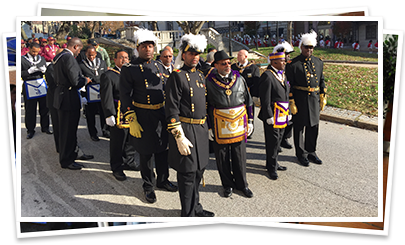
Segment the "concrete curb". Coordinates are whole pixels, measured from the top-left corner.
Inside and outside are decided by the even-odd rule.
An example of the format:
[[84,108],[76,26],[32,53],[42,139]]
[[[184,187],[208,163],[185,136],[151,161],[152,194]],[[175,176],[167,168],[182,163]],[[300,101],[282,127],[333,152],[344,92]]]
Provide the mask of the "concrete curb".
[[353,111],[327,106],[323,109],[325,110],[321,111],[320,118],[322,120],[339,123],[344,124],[351,126],[370,130],[374,131],[378,131],[378,117],[364,115],[360,112]]
[[374,62],[362,61],[348,61],[332,60],[323,60],[324,63],[332,63],[349,64],[361,64],[374,65],[378,65],[378,62]]

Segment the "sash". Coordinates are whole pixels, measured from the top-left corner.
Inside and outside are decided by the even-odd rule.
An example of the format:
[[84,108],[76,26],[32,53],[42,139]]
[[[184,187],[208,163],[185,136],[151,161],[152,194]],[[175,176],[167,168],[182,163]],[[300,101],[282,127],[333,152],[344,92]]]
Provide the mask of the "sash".
[[289,106],[289,102],[275,102],[274,105],[274,128],[284,128],[287,126],[288,122]]
[[247,135],[247,117],[245,104],[237,107],[225,109],[214,109],[213,113],[214,119],[215,135],[215,139],[218,144],[228,144],[242,141],[242,140],[246,139]]
[[93,102],[100,102],[100,84],[94,84],[92,85],[88,85],[87,92],[87,96],[88,102],[92,103]]
[[39,98],[47,95],[47,86],[45,80],[42,78],[38,78],[40,79],[25,81],[25,83],[26,95],[27,99],[32,99]]

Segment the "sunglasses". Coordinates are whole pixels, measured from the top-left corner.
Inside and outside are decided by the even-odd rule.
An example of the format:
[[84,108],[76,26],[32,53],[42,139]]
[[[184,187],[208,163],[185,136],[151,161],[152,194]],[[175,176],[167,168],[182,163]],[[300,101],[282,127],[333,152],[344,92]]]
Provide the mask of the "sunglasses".
[[168,58],[172,58],[174,56],[169,55],[167,56],[163,56],[161,57]]
[[223,66],[230,65],[231,65],[231,63],[229,60],[228,62],[218,63]]

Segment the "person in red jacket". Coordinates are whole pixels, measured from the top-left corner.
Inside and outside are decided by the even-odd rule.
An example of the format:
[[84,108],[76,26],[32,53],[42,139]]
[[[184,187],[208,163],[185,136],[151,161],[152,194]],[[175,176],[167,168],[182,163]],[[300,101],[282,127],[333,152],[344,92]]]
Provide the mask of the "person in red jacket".
[[44,57],[46,62],[51,62],[55,56],[56,55],[56,51],[60,48],[56,45],[55,44],[55,39],[52,37],[48,37],[47,42],[48,40],[48,44],[46,45],[42,48],[41,56],[43,56]]
[[21,56],[22,56],[26,55],[29,51],[29,48],[25,45],[25,41],[23,40],[21,40]]

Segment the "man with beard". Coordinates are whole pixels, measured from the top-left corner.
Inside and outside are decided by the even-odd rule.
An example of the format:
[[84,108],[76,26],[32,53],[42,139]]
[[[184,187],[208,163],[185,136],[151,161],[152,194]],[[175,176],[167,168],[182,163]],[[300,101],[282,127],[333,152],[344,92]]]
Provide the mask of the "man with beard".
[[181,69],[175,69],[167,81],[166,94],[166,116],[169,130],[171,134],[169,137],[169,165],[176,170],[181,204],[181,217],[213,217],[214,213],[204,210],[199,201],[199,187],[205,168],[208,163],[209,154],[208,149],[208,128],[206,122],[205,79],[201,72],[196,69],[200,56],[207,44],[206,36],[187,34],[182,37],[181,42],[180,52],[176,59],[175,68]]
[[[145,29],[139,29],[134,34],[134,40],[136,44],[136,54],[137,58],[129,63],[122,66],[119,89],[121,104],[121,110],[124,115],[125,120],[128,120],[130,125],[130,134],[135,137],[133,141],[136,150],[140,155],[141,174],[144,182],[143,187],[146,200],[151,203],[156,202],[156,196],[154,190],[155,181],[157,187],[173,192],[177,192],[177,186],[173,185],[168,179],[169,173],[167,158],[168,136],[164,105],[165,77],[163,74],[168,74],[168,72],[159,62],[152,60],[157,39],[153,32]],[[152,158],[153,154],[154,156],[157,175],[157,179],[155,180]]]

